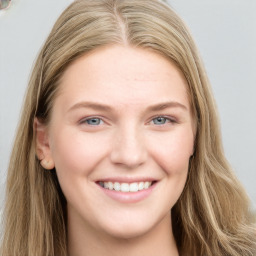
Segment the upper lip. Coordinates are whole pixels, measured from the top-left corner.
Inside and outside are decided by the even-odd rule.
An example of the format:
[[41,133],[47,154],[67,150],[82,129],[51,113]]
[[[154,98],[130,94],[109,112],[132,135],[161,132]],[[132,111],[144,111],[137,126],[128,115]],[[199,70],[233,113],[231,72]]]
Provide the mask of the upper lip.
[[112,182],[127,183],[140,182],[144,182],[148,181],[150,182],[157,181],[157,179],[152,177],[104,177],[106,178],[99,179],[95,182]]

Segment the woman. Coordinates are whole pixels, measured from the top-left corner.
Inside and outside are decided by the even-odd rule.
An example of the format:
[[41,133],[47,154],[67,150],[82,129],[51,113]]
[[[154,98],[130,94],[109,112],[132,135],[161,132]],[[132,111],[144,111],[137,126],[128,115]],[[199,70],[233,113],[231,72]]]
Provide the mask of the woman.
[[253,217],[249,210],[249,201],[244,190],[233,174],[224,156],[215,105],[205,72],[192,39],[182,21],[167,5],[156,0],[78,0],[71,4],[63,13],[54,26],[37,59],[30,81],[8,173],[5,213],[5,227],[1,255],[70,255],[74,256],[87,255],[205,255],[210,256],[221,255],[244,256],[255,255],[255,229]]

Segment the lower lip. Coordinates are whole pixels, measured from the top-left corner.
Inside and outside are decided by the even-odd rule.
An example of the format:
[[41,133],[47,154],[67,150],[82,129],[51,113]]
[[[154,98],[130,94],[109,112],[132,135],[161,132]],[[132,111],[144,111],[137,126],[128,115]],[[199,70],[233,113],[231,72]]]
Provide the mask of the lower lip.
[[99,184],[99,187],[107,196],[116,201],[118,201],[124,203],[134,203],[139,202],[147,198],[151,194],[153,190],[156,186],[157,182],[155,182],[155,183],[148,188],[149,189],[145,189],[135,192],[124,192],[106,189],[102,187]]

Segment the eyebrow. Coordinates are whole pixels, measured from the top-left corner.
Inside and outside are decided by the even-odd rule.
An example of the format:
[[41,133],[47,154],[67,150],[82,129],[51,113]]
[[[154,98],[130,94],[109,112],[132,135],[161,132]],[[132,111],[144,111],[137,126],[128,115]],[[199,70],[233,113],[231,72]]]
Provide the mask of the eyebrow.
[[[88,108],[101,111],[113,111],[113,109],[111,106],[104,104],[100,103],[83,101],[84,102],[79,102],[72,106],[68,111],[68,112],[81,108]],[[186,111],[189,109],[184,105],[178,102],[174,101],[167,101],[169,102],[164,102],[160,103],[150,106],[146,109],[146,112],[154,111],[158,111],[163,110],[167,108],[180,108]]]
[[97,110],[105,111],[109,111],[113,109],[109,106],[104,104],[99,103],[89,102],[84,101],[82,102],[77,103],[71,107],[68,111],[68,112],[81,108],[89,108]]
[[187,111],[189,109],[186,106],[178,102],[174,101],[168,101],[170,102],[166,102],[153,105],[148,107],[147,110],[150,111],[157,111],[162,110],[168,108],[180,108]]

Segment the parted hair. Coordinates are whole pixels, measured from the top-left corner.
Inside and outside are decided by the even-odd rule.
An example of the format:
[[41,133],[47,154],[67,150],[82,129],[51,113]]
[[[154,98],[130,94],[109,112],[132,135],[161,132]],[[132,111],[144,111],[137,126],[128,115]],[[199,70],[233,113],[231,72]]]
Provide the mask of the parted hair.
[[242,256],[251,256],[256,255],[255,220],[250,210],[250,203],[247,195],[232,171],[224,155],[216,107],[208,79],[198,52],[189,32],[183,22],[166,3],[155,0],[76,0],[59,17],[42,48],[35,63],[28,86],[23,109],[10,161],[7,178],[6,197],[3,220],[3,232],[1,244],[1,256],[67,256],[66,201],[59,185],[55,170],[47,171],[42,168],[36,155],[35,132],[33,126],[35,117],[40,118],[46,125],[49,121],[53,104],[57,94],[59,82],[66,69],[73,61],[92,50],[102,46],[118,44],[147,49],[162,55],[175,65],[183,74],[187,81],[189,98],[197,129],[195,141],[195,152],[190,162],[188,176],[184,191],[171,211],[173,230],[177,245],[181,256]]

